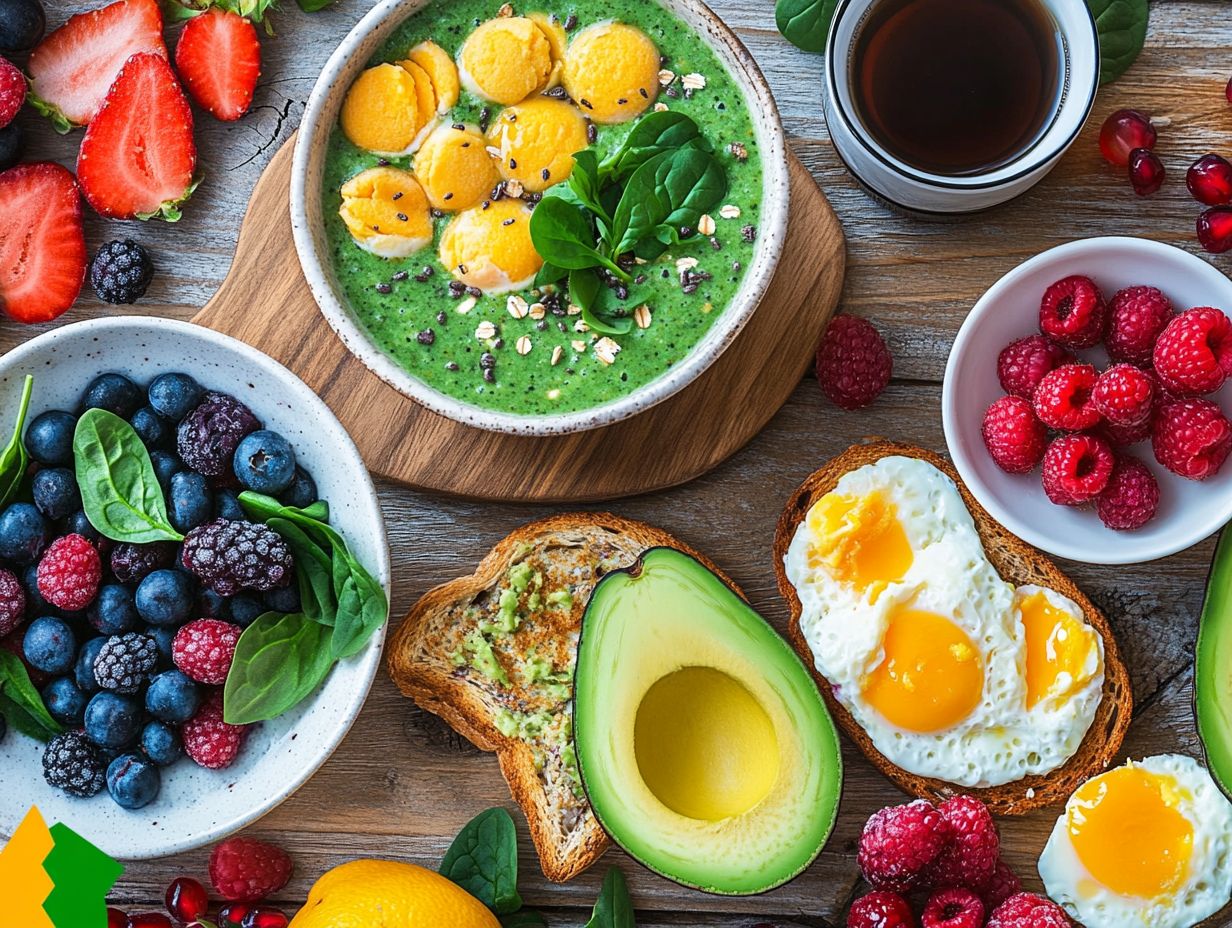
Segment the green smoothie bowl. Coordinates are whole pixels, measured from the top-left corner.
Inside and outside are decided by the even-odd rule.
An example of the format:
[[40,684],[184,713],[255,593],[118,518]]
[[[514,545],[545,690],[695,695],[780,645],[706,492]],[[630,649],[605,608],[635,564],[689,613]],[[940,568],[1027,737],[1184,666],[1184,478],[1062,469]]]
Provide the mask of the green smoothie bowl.
[[525,6],[490,0],[383,0],[368,13],[332,55],[314,89],[296,143],[291,192],[292,227],[303,271],[323,314],[349,350],[386,383],[435,412],[477,428],[547,436],[600,427],[642,412],[683,388],[711,364],[737,336],[768,288],[785,239],[789,197],[786,149],[779,115],[763,75],[739,39],[700,0],[520,0]]

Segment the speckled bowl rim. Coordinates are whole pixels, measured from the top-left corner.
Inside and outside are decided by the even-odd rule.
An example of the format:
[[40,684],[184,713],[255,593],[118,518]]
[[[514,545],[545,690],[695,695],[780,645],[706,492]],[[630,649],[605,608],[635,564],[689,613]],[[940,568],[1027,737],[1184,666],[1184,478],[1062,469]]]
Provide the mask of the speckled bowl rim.
[[453,398],[423,382],[393,361],[356,322],[334,279],[323,227],[320,190],[328,136],[336,121],[346,88],[391,32],[430,3],[447,0],[382,0],[354,27],[327,61],[309,99],[295,144],[290,195],[292,231],[303,272],[321,312],[347,349],[379,378],[404,395],[440,415],[479,429],[521,435],[560,435],[602,427],[639,414],[674,395],[698,377],[731,345],[758,307],[773,278],[786,239],[789,205],[789,178],[786,141],[778,110],[768,83],[750,52],[724,21],[699,0],[653,0],[689,25],[726,65],[743,94],[756,134],[764,171],[756,253],[736,293],[700,341],[664,374],[630,393],[596,407],[553,415],[525,415],[491,410]]
[[[103,333],[132,332],[134,340],[153,330],[173,333],[176,337],[213,344],[240,356],[289,395],[325,429],[335,430],[338,441],[335,450],[343,468],[352,472],[354,498],[363,501],[369,510],[363,531],[371,533],[378,560],[373,570],[385,593],[388,602],[392,602],[390,554],[384,520],[373,482],[353,441],[329,408],[298,376],[270,357],[243,342],[199,325],[166,318],[128,315],[94,319],[65,325],[32,338],[0,356],[0,375],[6,375],[55,350],[58,343],[83,340]],[[329,759],[350,730],[365,703],[380,666],[389,617],[364,648],[353,668],[360,682],[351,693],[343,713],[333,727],[322,732],[313,760],[270,785],[271,789],[263,801],[235,813],[222,816],[204,829],[122,857],[126,860],[145,860],[194,850],[236,832],[266,815],[303,786]],[[314,702],[322,697],[324,688],[311,697]],[[248,771],[240,776],[251,776],[257,771]]]

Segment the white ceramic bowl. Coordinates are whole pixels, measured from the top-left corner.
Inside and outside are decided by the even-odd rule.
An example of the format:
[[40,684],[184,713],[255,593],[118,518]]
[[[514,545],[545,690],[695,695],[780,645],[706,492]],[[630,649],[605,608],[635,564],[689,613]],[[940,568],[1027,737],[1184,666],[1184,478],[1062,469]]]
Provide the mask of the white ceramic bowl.
[[[997,357],[1002,348],[1017,338],[1038,333],[1039,303],[1045,289],[1055,281],[1076,273],[1093,278],[1108,299],[1120,288],[1133,285],[1155,285],[1169,297],[1178,311],[1205,304],[1232,312],[1232,281],[1204,260],[1175,247],[1142,238],[1101,237],[1072,242],[1048,250],[1012,270],[991,287],[969,313],[954,342],[946,368],[942,398],[943,426],[950,455],[967,486],[993,517],[1025,541],[1056,556],[1093,563],[1124,564],[1153,560],[1193,546],[1232,519],[1232,463],[1204,482],[1189,481],[1172,474],[1156,463],[1148,440],[1126,450],[1149,466],[1160,483],[1161,497],[1157,516],[1140,530],[1119,532],[1105,528],[1092,508],[1079,509],[1051,504],[1043,492],[1038,468],[1028,475],[1011,475],[1000,470],[988,455],[980,433],[985,408],[1004,393],[996,375]],[[1229,383],[1214,398],[1227,411],[1232,411],[1232,387]],[[1099,366],[1107,360],[1099,349],[1079,353]]]
[[[161,371],[186,371],[208,388],[231,393],[248,405],[263,423],[287,437],[330,506],[332,522],[389,595],[390,567],[384,524],[374,489],[356,447],[328,408],[302,381],[269,357],[234,339],[188,323],[145,317],[114,317],[67,325],[35,338],[0,357],[0,416],[6,437],[26,373],[36,377],[30,417],[48,408],[74,408],[88,381],[103,371],[119,371],[144,384]],[[318,692],[282,717],[253,727],[236,764],[223,771],[206,771],[185,758],[166,771],[158,799],[141,810],[125,811],[104,793],[87,800],[73,798],[45,784],[41,767],[42,745],[11,731],[0,748],[0,840],[9,838],[32,804],[38,806],[47,822],[63,821],[115,858],[136,859],[167,855],[206,845],[249,824],[287,798],[324,763],[348,731],[366,697],[380,661],[384,638],[383,627],[360,654],[337,664]]]
[[347,348],[387,384],[436,413],[481,429],[524,435],[564,434],[603,426],[638,414],[671,396],[692,381],[722,354],[743,328],[770,284],[786,236],[789,190],[785,140],[778,112],[767,82],[749,52],[726,24],[699,0],[653,0],[690,25],[717,54],[744,93],[757,138],[764,176],[755,255],[736,294],[700,342],[662,376],[629,394],[588,410],[545,416],[528,416],[489,410],[445,395],[407,372],[372,341],[353,315],[334,277],[323,226],[321,187],[327,140],[336,123],[346,90],[383,42],[404,21],[430,3],[449,0],[382,0],[355,26],[326,63],[305,110],[296,141],[290,195],[292,227],[301,265],[311,290],[326,319]]

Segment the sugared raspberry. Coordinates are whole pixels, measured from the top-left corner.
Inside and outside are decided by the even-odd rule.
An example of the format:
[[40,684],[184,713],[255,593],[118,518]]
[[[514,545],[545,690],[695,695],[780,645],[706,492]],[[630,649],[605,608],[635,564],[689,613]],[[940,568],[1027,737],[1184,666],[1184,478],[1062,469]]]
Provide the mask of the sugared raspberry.
[[176,634],[172,643],[172,659],[177,668],[193,680],[210,685],[220,685],[224,683],[231,665],[236,645],[242,631],[240,626],[216,619],[198,619],[184,625]]
[[1121,363],[1112,366],[1100,374],[1092,393],[1092,400],[1099,413],[1111,424],[1128,427],[1139,426],[1150,419],[1153,406],[1154,390],[1154,379],[1139,368],[1127,363]]
[[916,928],[916,920],[909,904],[906,899],[896,893],[885,891],[874,891],[854,900],[848,915],[846,923],[847,928]]
[[18,577],[7,569],[0,568],[0,637],[7,635],[20,625],[25,618],[26,598],[24,587]]
[[1098,343],[1103,336],[1107,320],[1107,307],[1097,285],[1087,277],[1075,275],[1056,282],[1046,290],[1041,301],[1039,318],[1041,332],[1065,347],[1076,349],[1089,348]]
[[181,732],[185,752],[196,764],[209,769],[221,769],[230,766],[238,755],[247,732],[247,726],[227,724],[223,718],[223,691],[219,689],[212,692],[188,721],[183,724]]
[[991,912],[1007,899],[1021,891],[1021,880],[1003,860],[999,860],[992,877],[980,893],[985,905],[986,911]]
[[1157,481],[1146,465],[1132,457],[1122,457],[1117,460],[1107,486],[1097,499],[1096,508],[1100,519],[1107,527],[1117,530],[1134,530],[1149,522],[1155,515],[1159,500],[1159,489]]
[[1059,436],[1049,445],[1043,460],[1043,487],[1049,499],[1059,505],[1080,505],[1093,499],[1105,488],[1110,478],[1114,463],[1114,455],[1107,443],[1092,434]]
[[1157,461],[1173,473],[1193,480],[1203,480],[1218,472],[1232,448],[1232,425],[1217,404],[1207,399],[1192,398],[1164,404],[1156,415],[1153,423],[1152,446]]
[[1003,470],[1010,473],[1026,473],[1033,469],[1042,458],[1047,444],[1047,430],[1037,417],[1028,401],[1016,396],[1005,396],[992,403],[986,412],[982,426],[982,435],[987,449],[995,462]]
[[1067,914],[1059,905],[1041,896],[1030,893],[1018,893],[1005,901],[993,911],[986,928],[1071,928],[1072,924]]
[[1068,364],[1055,369],[1043,377],[1037,387],[1033,399],[1036,414],[1043,423],[1052,428],[1068,431],[1076,431],[1091,428],[1098,424],[1101,417],[1092,400],[1092,394],[1098,379],[1098,371],[1090,364]]
[[181,457],[190,468],[208,477],[215,477],[230,470],[235,449],[243,438],[261,427],[260,422],[246,405],[228,394],[210,392],[205,395],[200,404],[184,417],[177,429],[177,449]]
[[884,389],[890,380],[892,372],[892,358],[882,337],[875,327],[865,319],[840,313],[831,321],[818,347],[816,355],[816,374],[822,390],[830,400],[842,409],[853,410],[870,404]]
[[922,928],[980,928],[984,925],[985,907],[981,899],[972,890],[959,886],[948,886],[937,891],[929,899],[922,913],[921,922]]
[[931,873],[932,886],[956,886],[979,890],[991,880],[1000,854],[999,835],[991,815],[983,803],[971,796],[956,796],[937,807],[951,832],[951,840],[933,866]]
[[37,567],[37,587],[44,599],[56,606],[67,611],[77,611],[85,608],[96,596],[101,578],[101,562],[98,550],[84,537],[75,533],[61,537],[52,542],[45,551]]
[[858,864],[866,880],[875,888],[901,893],[924,886],[929,869],[941,854],[950,838],[950,830],[940,812],[928,801],[921,799],[907,804],[882,809],[868,819],[859,842]]
[[177,547],[174,542],[156,542],[145,544],[125,543],[118,544],[111,550],[109,560],[112,573],[120,583],[138,583],[149,574],[158,569],[169,567],[174,563]]
[[217,893],[228,901],[256,902],[274,894],[285,886],[292,875],[293,862],[286,852],[273,844],[252,839],[237,837],[228,839],[215,847],[210,856],[208,867],[209,877]]
[[1166,326],[1156,342],[1152,356],[1155,372],[1164,386],[1178,396],[1192,396],[1208,394],[1218,389],[1232,371],[1232,323],[1222,311],[1209,307],[1195,307],[1173,318]]
[[1109,356],[1115,361],[1121,361],[1143,366],[1150,366],[1156,340],[1175,313],[1170,300],[1157,288],[1146,286],[1134,286],[1122,289],[1114,295],[1109,305],[1109,325],[1105,343]]
[[997,367],[998,378],[1002,387],[1007,393],[1030,400],[1036,387],[1043,376],[1062,364],[1071,363],[1075,360],[1066,350],[1043,335],[1033,335],[1016,340],[1002,350],[998,358]]
[[263,524],[219,518],[189,531],[182,546],[181,563],[207,586],[223,596],[231,596],[243,589],[267,591],[289,585],[292,575],[293,557],[285,539]]

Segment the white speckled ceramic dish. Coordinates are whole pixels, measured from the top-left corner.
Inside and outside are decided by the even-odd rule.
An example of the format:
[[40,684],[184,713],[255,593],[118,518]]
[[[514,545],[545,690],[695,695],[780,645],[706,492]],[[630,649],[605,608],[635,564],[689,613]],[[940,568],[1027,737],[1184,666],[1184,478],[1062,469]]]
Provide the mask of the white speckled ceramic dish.
[[[26,374],[36,377],[30,417],[48,408],[74,408],[88,381],[103,371],[119,371],[144,384],[161,371],[185,371],[209,388],[231,393],[248,405],[264,424],[287,437],[331,508],[331,521],[389,594],[390,566],[384,525],[374,488],[355,446],[328,408],[305,384],[278,363],[237,340],[188,323],[145,317],[116,317],[78,323],[53,330],[9,351],[0,360],[0,405],[7,430]],[[288,797],[321,766],[344,737],[365,700],[381,659],[384,627],[358,656],[338,663],[316,694],[279,718],[253,727],[236,764],[222,771],[207,771],[184,758],[165,772],[159,798],[141,810],[125,811],[104,793],[89,800],[74,799],[43,782],[41,744],[10,731],[0,748],[0,843],[7,840],[33,803],[48,822],[63,821],[117,859],[141,859],[181,852],[210,843],[254,821]]]
[[562,434],[600,427],[640,413],[678,392],[712,364],[739,334],[768,288],[784,243],[787,228],[789,188],[785,140],[778,112],[767,82],[749,52],[724,22],[699,0],[654,0],[694,29],[719,56],[743,92],[755,130],[763,166],[763,193],[755,256],[734,298],[702,339],[661,377],[630,393],[593,408],[567,414],[535,416],[498,412],[460,401],[424,384],[394,361],[370,339],[349,309],[331,269],[323,224],[320,188],[328,140],[348,87],[383,41],[407,18],[435,0],[382,0],[358,23],[327,62],[309,100],[296,142],[290,195],[293,232],[303,271],[322,313],[344,344],[374,373],[397,390],[435,412],[477,428],[524,435]]

